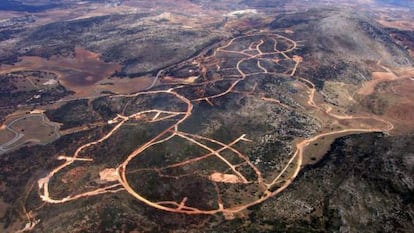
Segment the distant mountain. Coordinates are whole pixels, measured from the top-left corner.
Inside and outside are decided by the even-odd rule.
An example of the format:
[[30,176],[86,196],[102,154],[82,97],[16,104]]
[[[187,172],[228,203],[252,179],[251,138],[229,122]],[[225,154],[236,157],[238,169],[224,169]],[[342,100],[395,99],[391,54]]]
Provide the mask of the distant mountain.
[[377,2],[387,4],[398,6],[407,7],[414,7],[414,2],[411,0],[377,0]]
[[58,5],[53,3],[47,4],[43,4],[31,5],[25,4],[19,1],[11,0],[3,0],[1,1],[0,2],[0,10],[12,11],[31,12],[39,12],[58,7]]

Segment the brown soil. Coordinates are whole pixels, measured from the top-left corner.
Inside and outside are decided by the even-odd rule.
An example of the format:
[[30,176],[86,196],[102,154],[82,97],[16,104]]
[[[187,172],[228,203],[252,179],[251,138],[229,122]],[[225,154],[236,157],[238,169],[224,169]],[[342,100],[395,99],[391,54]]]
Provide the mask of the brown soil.
[[[410,77],[414,76],[413,69],[409,69],[404,71],[397,73],[399,79],[394,79],[390,80],[383,76],[385,78],[379,81],[386,81],[387,83],[371,90],[363,98],[373,100],[374,103],[376,98],[380,97],[387,101],[382,110],[382,117],[387,120],[391,122],[395,125],[395,130],[392,132],[396,134],[410,132],[414,130],[414,102],[412,101],[414,98],[414,80]],[[374,85],[377,86],[379,82]]]
[[239,179],[241,178],[237,176],[232,174],[225,174],[217,172],[215,172],[209,176],[209,179],[214,182],[231,183],[243,183],[243,180]]
[[413,118],[414,120],[414,102],[412,101],[414,98],[414,81],[411,79],[402,80],[395,82],[391,83],[385,90],[386,94],[393,95],[395,99],[389,108],[386,112],[385,115],[392,119],[405,122],[414,125]]
[[0,129],[0,144],[4,144],[8,142],[13,139],[15,135],[13,133],[6,129],[6,125],[2,125]]
[[199,77],[195,76],[191,76],[186,78],[177,78],[169,76],[165,76],[167,77],[163,77],[160,81],[162,82],[160,83],[171,84],[189,84],[194,83],[197,79]]
[[99,55],[81,48],[75,48],[75,57],[71,59],[55,57],[50,60],[50,66],[58,66],[68,68],[71,70],[78,71],[73,73],[72,75],[65,75],[62,79],[63,85],[68,87],[74,89],[81,87],[90,86],[120,70],[120,65],[102,62],[99,58]]
[[116,171],[116,169],[112,168],[107,168],[99,172],[100,180],[104,182],[110,182],[117,181],[118,179],[118,175]]
[[46,59],[38,57],[23,57],[22,61],[13,66],[0,66],[0,73],[6,73],[15,71],[30,70],[41,70],[56,73],[61,84],[65,86],[68,89],[75,92],[75,97],[83,97],[98,96],[104,91],[125,94],[142,90],[149,86],[152,81],[152,77],[145,77],[132,79],[126,78],[122,79],[109,77],[115,72],[121,70],[120,64],[106,63],[100,60],[100,55],[82,48],[75,48],[75,57],[59,57],[55,56],[49,59]]
[[61,179],[62,183],[66,184],[71,183],[74,181],[78,181],[85,173],[86,172],[86,168],[84,167],[76,167],[72,169],[65,173]]
[[73,88],[75,89],[81,86],[88,86],[92,85],[106,77],[121,69],[121,66],[117,64],[107,63],[100,61],[99,55],[81,48],[75,48],[75,56],[70,58],[53,56],[49,59],[45,59],[40,57],[28,56],[22,57],[22,61],[13,66],[4,66],[0,68],[0,72],[4,73],[23,70],[47,70],[60,74],[60,81],[69,88]]
[[372,80],[369,81],[363,84],[362,88],[359,89],[357,93],[361,95],[366,95],[364,96],[370,95],[374,92],[375,88],[379,83],[387,81],[391,81],[397,79],[397,78],[393,73],[385,72],[373,72],[372,75]]
[[397,20],[389,21],[382,19],[377,20],[379,23],[386,27],[392,28],[396,28],[402,30],[414,30],[414,23],[410,21],[402,20]]
[[414,104],[406,103],[401,103],[403,104],[398,104],[393,106],[388,110],[387,115],[388,115],[393,118],[396,119],[403,121],[409,121],[413,119],[414,119]]

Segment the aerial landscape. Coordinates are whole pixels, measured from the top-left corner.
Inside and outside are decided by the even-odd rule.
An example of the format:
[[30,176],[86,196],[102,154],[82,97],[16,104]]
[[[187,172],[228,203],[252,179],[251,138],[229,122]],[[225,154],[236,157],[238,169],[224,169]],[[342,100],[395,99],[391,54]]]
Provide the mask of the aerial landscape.
[[175,0],[37,0],[4,0],[0,5],[0,232],[132,232],[414,232],[414,2],[407,0]]

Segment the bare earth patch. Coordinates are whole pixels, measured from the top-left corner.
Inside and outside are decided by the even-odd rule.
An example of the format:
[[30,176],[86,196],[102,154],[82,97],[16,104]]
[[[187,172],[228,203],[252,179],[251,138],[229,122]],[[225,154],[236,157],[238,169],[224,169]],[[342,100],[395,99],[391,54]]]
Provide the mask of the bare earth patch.
[[372,76],[372,80],[369,81],[363,84],[363,86],[359,89],[357,93],[361,95],[366,95],[366,96],[371,94],[374,92],[375,88],[379,83],[387,81],[391,81],[396,79],[399,78],[395,76],[395,74],[387,72],[373,72]]
[[231,183],[235,184],[238,183],[244,183],[242,179],[239,177],[235,175],[231,174],[227,174],[216,172],[209,176],[209,179],[214,182]]
[[117,181],[119,177],[117,173],[116,169],[112,168],[107,168],[99,172],[100,180],[106,182],[112,182]]
[[65,87],[70,90],[75,92],[74,96],[68,98],[80,98],[103,95],[101,93],[108,92],[126,94],[142,90],[151,85],[153,77],[127,78],[117,78],[111,77],[114,73],[121,70],[121,65],[113,63],[107,63],[100,60],[100,55],[96,53],[77,47],[75,50],[75,57],[61,57],[55,56],[49,59],[45,59],[40,57],[28,56],[22,57],[23,60],[13,66],[4,65],[0,66],[0,73],[7,73],[16,71],[33,70],[37,70],[46,71],[54,73],[58,76],[58,81]]

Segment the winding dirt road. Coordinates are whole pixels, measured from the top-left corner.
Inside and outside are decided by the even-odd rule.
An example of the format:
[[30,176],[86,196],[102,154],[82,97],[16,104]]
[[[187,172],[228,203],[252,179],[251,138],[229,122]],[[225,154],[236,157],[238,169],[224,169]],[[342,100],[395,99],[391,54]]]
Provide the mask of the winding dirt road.
[[[203,82],[177,86],[166,90],[140,92],[130,95],[115,95],[110,98],[131,98],[142,96],[168,95],[182,103],[185,107],[185,111],[169,111],[158,109],[143,110],[129,115],[124,115],[125,110],[107,123],[114,127],[100,139],[81,145],[72,156],[65,155],[58,158],[64,162],[38,181],[38,189],[41,198],[45,203],[59,204],[106,193],[126,192],[148,206],[166,211],[188,214],[214,214],[221,213],[230,216],[247,208],[263,202],[286,189],[298,175],[302,167],[306,148],[315,141],[327,136],[371,132],[386,132],[394,129],[392,124],[376,116],[357,116],[339,115],[332,113],[332,108],[316,104],[315,97],[317,90],[314,84],[307,79],[294,77],[303,59],[298,56],[290,57],[290,53],[298,47],[296,42],[281,35],[266,33],[235,37],[226,44],[216,49],[212,55],[196,61],[202,71],[213,69],[217,72],[224,71],[216,57],[228,54],[235,54],[241,57],[233,67],[227,68],[236,70],[238,74],[231,77],[225,77],[220,80],[210,80]],[[291,107],[276,99],[255,94],[256,85],[252,91],[244,93],[234,89],[242,81],[259,74],[272,74],[261,62],[270,62],[278,64],[282,59],[292,61],[293,67],[286,67],[285,74],[304,83],[308,91],[307,105],[323,112],[331,119],[354,121],[370,119],[381,123],[384,127],[349,128],[327,132],[321,132],[309,138],[300,140],[295,144],[296,149],[284,167],[267,182],[259,168],[243,153],[234,147],[240,143],[252,143],[247,134],[242,135],[229,143],[223,143],[215,139],[180,131],[180,125],[188,119],[193,113],[194,103],[205,101],[213,106],[213,100],[234,93],[256,97],[260,100],[274,104],[290,109]],[[128,179],[127,174],[139,171],[152,171],[160,174],[164,169],[180,167],[202,161],[211,157],[215,157],[228,167],[228,173],[216,172],[206,176],[206,182],[221,183],[257,184],[262,195],[253,201],[232,206],[226,206],[223,202],[218,186],[216,184],[218,209],[200,209],[187,205],[188,197],[184,197],[178,201],[153,201],[146,198],[135,190]],[[149,141],[138,147],[132,152],[116,167],[107,169],[114,172],[110,174],[112,182],[109,186],[82,193],[71,195],[61,199],[53,197],[49,190],[50,181],[65,168],[80,161],[93,163],[92,159],[79,157],[80,153],[88,148],[102,144],[129,121],[135,119],[145,119],[150,113],[152,117],[146,120],[153,123],[173,119],[178,119]],[[162,167],[133,170],[129,168],[130,162],[151,147],[168,141],[174,138],[180,138],[207,151],[207,153],[190,159]],[[191,99],[179,93],[179,90],[190,87],[209,85],[223,80],[232,81],[231,85],[220,93]],[[229,48],[239,41],[252,38],[261,38],[252,42],[246,49],[238,51]],[[249,180],[246,175],[236,169],[242,165],[247,166],[253,170],[256,176],[256,180]],[[262,72],[250,73],[242,68],[243,62],[256,61],[257,69]],[[238,157],[243,163],[233,164],[223,156],[223,151],[229,151]],[[273,52],[263,52],[265,39],[274,41]],[[281,52],[278,48],[278,43],[285,43],[287,48]],[[32,218],[29,222],[36,223],[39,220]],[[212,144],[219,148],[212,148]]]

